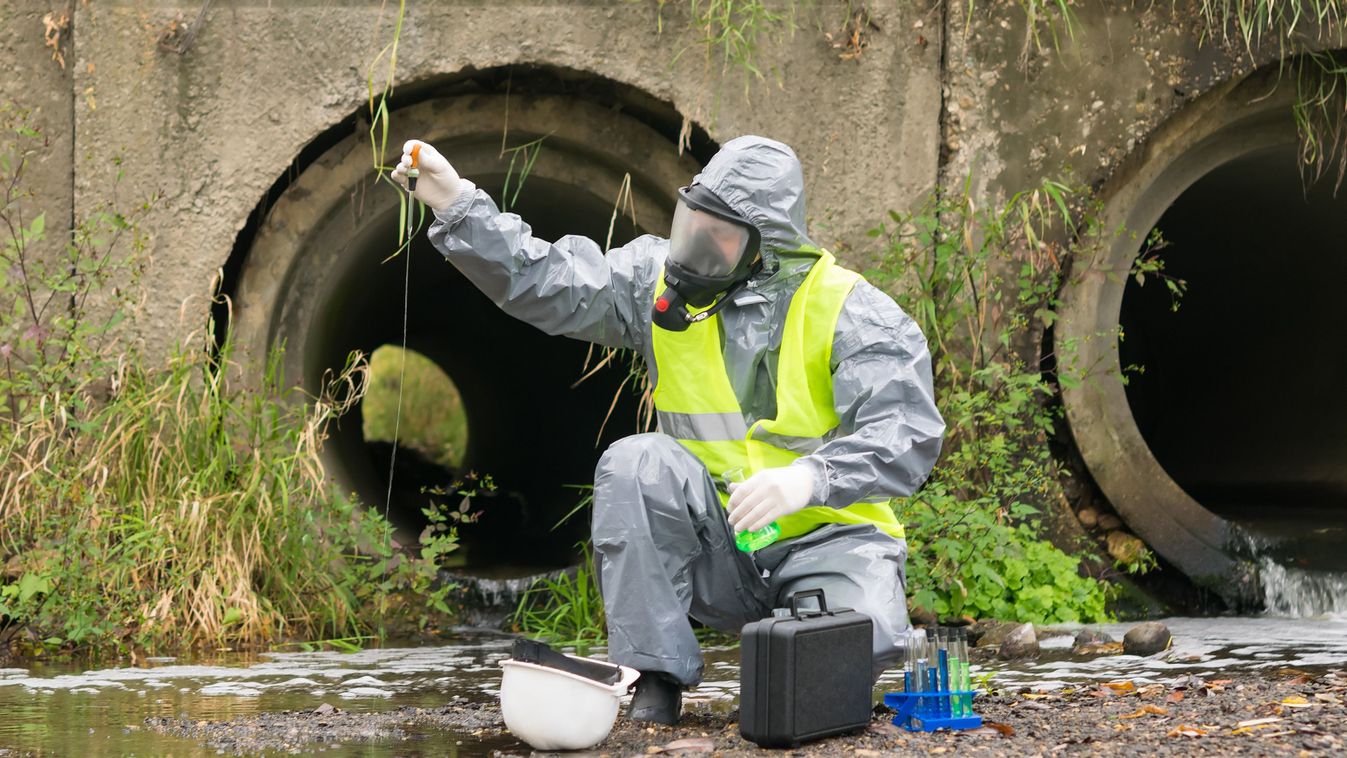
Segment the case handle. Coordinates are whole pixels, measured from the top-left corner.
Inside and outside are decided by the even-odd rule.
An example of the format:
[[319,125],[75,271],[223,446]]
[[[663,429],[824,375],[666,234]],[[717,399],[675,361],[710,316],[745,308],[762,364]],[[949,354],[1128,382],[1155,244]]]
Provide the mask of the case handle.
[[[791,614],[798,619],[808,616],[821,615],[831,615],[827,607],[824,592],[820,587],[814,589],[802,590],[791,594],[790,605]],[[819,606],[818,611],[814,612],[807,611],[802,616],[799,607],[799,600],[809,597],[816,597]]]

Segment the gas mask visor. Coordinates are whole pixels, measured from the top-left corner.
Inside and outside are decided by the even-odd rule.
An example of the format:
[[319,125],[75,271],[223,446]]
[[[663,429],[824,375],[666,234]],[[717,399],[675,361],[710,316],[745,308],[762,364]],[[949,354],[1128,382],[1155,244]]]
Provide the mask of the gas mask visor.
[[752,225],[742,220],[713,194],[698,185],[680,190],[680,201],[675,210],[670,236],[670,251],[665,264],[665,291],[655,303],[653,315],[655,324],[673,331],[681,331],[689,325],[712,315],[719,307],[694,315],[687,312],[687,306],[703,308],[715,302],[717,297],[738,287],[746,281],[757,258],[759,236]]

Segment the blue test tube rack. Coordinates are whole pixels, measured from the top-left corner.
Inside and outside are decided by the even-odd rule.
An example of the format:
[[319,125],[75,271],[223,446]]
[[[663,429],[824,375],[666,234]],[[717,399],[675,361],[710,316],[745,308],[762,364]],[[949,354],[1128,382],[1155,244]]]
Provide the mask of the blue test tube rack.
[[[982,717],[972,713],[971,706],[975,691],[967,690],[931,690],[925,691],[888,693],[884,695],[884,704],[898,712],[891,722],[910,731],[932,732],[941,729],[964,730],[982,727]],[[954,716],[950,714],[966,711],[969,715]]]

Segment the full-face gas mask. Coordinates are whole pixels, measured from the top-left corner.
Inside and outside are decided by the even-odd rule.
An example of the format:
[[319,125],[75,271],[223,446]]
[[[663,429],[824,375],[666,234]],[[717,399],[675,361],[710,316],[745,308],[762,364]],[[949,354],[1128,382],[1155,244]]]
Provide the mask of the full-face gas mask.
[[[699,184],[679,189],[680,200],[675,211],[670,236],[670,251],[665,264],[664,280],[667,287],[653,305],[653,323],[667,330],[684,331],[691,324],[709,317],[719,310],[744,284],[760,264],[760,234],[752,224],[738,215],[713,193]],[[698,308],[713,307],[695,314],[688,312],[688,306]]]

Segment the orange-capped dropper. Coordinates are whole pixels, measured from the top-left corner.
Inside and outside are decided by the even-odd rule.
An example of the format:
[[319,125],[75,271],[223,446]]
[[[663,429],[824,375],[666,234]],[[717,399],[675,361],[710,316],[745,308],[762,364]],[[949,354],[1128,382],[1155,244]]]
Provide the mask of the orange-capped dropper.
[[407,172],[408,182],[408,191],[415,192],[417,180],[419,176],[418,164],[419,160],[419,153],[422,146],[420,143],[414,145],[411,151],[411,166]]

